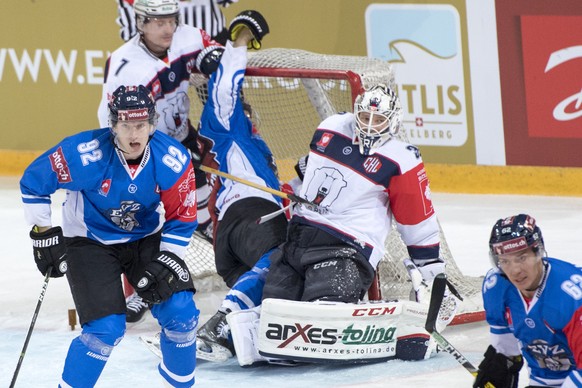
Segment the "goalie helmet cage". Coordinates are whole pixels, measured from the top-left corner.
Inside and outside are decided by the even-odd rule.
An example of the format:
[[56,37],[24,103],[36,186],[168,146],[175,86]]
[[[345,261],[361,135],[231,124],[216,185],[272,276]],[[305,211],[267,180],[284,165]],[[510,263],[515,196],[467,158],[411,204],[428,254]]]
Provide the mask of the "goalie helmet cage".
[[[301,50],[275,48],[250,53],[243,89],[244,98],[252,107],[254,120],[262,137],[268,144],[276,158],[281,181],[285,182],[295,177],[294,165],[300,157],[308,153],[313,132],[324,118],[341,111],[352,111],[355,97],[365,89],[381,82],[395,89],[393,69],[387,61],[367,57],[317,54]],[[408,257],[407,249],[394,225],[386,241],[386,253],[377,270],[377,278],[368,293],[368,300],[409,299],[411,284],[402,261]],[[446,270],[447,276],[464,298],[453,324],[484,320],[481,292],[482,277],[471,277],[463,275],[453,259],[441,227],[441,255],[447,263]],[[186,261],[195,280],[196,288],[201,292],[225,288],[224,284],[216,273],[212,245],[195,233],[187,250]],[[191,117],[199,119],[207,90],[199,86],[205,82],[200,74],[192,74]],[[404,131],[400,131],[398,137],[408,142]]]

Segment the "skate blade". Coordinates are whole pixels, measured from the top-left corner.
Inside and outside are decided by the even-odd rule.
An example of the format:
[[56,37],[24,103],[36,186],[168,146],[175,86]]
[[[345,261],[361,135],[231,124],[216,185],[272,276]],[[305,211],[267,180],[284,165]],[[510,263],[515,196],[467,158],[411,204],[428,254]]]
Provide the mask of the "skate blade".
[[152,353],[161,359],[162,358],[162,354],[160,348],[160,344],[159,337],[155,336],[140,336],[139,338],[146,346]]
[[212,344],[207,342],[203,340],[197,339],[196,342],[197,351],[196,352],[196,358],[208,361],[215,362],[224,362],[234,356],[228,348],[221,346],[217,344]]

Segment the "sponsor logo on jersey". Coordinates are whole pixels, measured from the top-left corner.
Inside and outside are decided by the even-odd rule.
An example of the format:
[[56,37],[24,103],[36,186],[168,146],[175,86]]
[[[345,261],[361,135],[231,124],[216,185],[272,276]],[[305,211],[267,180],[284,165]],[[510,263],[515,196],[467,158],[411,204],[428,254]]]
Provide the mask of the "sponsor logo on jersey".
[[379,171],[382,166],[382,164],[379,158],[375,157],[367,157],[363,164],[364,168],[367,173],[375,173]]
[[195,171],[191,169],[186,179],[185,179],[179,184],[178,190],[180,201],[180,205],[177,212],[179,218],[189,220],[195,219],[197,215],[196,194]]
[[111,179],[107,179],[102,181],[101,186],[99,190],[99,194],[103,196],[107,197],[108,194],[111,186]]
[[151,88],[153,97],[156,99],[162,94],[162,88],[159,79],[157,79],[152,83]]
[[67,183],[72,182],[72,179],[69,168],[61,147],[48,156],[53,170],[57,175],[57,180],[61,183]]
[[320,140],[316,143],[318,150],[323,151],[329,144],[334,135],[329,133],[323,133]]

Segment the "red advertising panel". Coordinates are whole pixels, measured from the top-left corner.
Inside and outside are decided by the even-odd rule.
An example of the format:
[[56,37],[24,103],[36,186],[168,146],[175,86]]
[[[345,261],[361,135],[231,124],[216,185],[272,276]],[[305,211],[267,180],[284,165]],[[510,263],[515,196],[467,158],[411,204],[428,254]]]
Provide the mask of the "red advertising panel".
[[582,8],[579,0],[554,0],[550,2],[532,2],[528,0],[496,0],[496,11],[501,89],[507,165],[582,167]]
[[528,133],[531,137],[554,138],[582,138],[582,16],[521,16],[521,22],[522,40]]

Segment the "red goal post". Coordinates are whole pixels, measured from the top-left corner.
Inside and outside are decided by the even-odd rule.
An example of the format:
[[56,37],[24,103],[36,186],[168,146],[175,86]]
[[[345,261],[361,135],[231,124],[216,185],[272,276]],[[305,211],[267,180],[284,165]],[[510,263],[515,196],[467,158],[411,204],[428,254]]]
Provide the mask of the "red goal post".
[[[394,76],[391,65],[385,61],[368,57],[327,55],[289,49],[268,49],[250,53],[243,89],[245,101],[249,103],[259,124],[258,130],[271,149],[276,158],[281,182],[287,181],[295,177],[294,166],[298,158],[308,153],[310,141],[314,131],[322,120],[332,114],[343,111],[352,111],[355,98],[364,89],[382,82],[395,89]],[[390,299],[408,299],[411,287],[405,268],[402,262],[409,254],[395,227],[386,240],[387,253],[378,268],[379,287],[370,289],[368,296],[369,300]],[[456,265],[441,228],[441,254],[447,263],[447,275],[465,299],[454,323],[472,322],[484,319],[480,290],[482,279],[464,276]],[[196,281],[197,288],[205,290],[223,287],[216,274],[212,246],[195,234],[188,249],[186,260]],[[192,122],[197,123],[202,106],[200,95],[205,93],[204,88],[194,87],[190,94]],[[200,75],[193,75],[192,82],[195,86],[203,83]],[[407,141],[402,130],[400,137]]]

